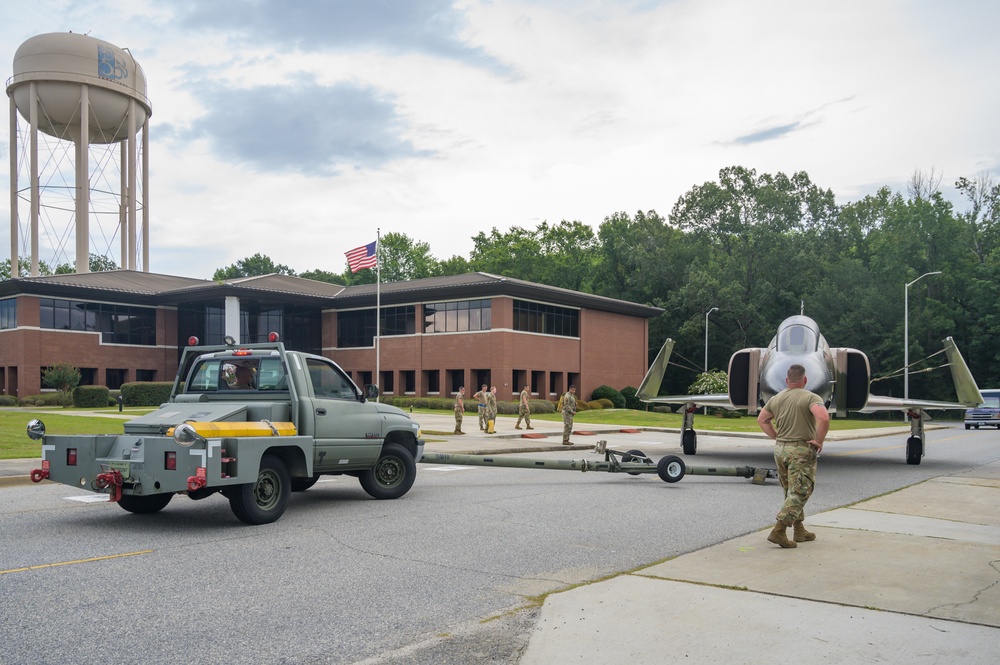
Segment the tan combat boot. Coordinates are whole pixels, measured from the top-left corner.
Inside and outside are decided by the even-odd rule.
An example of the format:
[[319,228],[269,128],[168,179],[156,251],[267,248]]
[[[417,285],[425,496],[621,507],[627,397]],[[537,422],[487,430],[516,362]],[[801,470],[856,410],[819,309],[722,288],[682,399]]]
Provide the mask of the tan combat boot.
[[779,521],[776,524],[767,538],[768,541],[777,544],[783,548],[794,548],[798,545],[793,541],[791,541],[787,538],[786,533],[787,525],[786,525]]
[[816,538],[816,534],[805,529],[802,521],[796,521],[793,526],[794,530],[793,535],[794,542],[801,542],[814,541]]

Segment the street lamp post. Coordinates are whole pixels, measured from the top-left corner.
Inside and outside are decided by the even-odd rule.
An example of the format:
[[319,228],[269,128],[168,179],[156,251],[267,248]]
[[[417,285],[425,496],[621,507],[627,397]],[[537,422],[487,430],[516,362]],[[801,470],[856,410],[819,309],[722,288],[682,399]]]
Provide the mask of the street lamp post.
[[708,322],[709,316],[713,311],[718,311],[719,307],[714,307],[706,312],[705,317],[705,351],[704,370],[706,374],[709,368],[708,365]]
[[[708,372],[708,322],[709,316],[713,311],[718,311],[719,307],[714,307],[706,312],[705,317],[705,353],[704,370],[707,375]],[[703,414],[708,414],[706,405],[703,410]]]
[[904,293],[904,399],[908,399],[908,383],[909,369],[908,348],[909,344],[908,327],[908,290],[910,286],[924,277],[931,275],[941,274],[941,271],[935,271],[922,274],[922,275],[910,282],[905,284]]

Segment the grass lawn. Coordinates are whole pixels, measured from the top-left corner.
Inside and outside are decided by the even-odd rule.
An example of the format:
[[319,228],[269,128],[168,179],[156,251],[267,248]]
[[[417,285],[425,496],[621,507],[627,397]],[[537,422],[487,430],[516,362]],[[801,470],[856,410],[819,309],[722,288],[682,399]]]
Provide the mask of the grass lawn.
[[[41,454],[41,443],[28,438],[25,429],[27,422],[35,418],[41,419],[45,424],[47,432],[53,434],[122,434],[125,418],[85,415],[98,412],[119,415],[116,407],[103,410],[78,410],[72,409],[40,407],[31,411],[0,409],[0,459],[39,458]],[[121,415],[136,417],[155,410],[150,408],[126,409]]]
[[[661,413],[622,409],[579,411],[574,418],[574,424],[584,423],[603,425],[613,425],[672,428],[679,429],[682,425],[682,415],[674,413]],[[695,430],[726,432],[760,432],[755,416],[745,416],[738,418],[726,418],[698,413],[695,419]],[[831,430],[842,430],[899,426],[905,424],[901,419],[893,421],[831,418]],[[558,422],[562,422],[562,414],[531,414],[531,419]],[[440,414],[441,410],[423,409],[413,409],[417,413]],[[499,419],[516,419],[517,414],[498,414]],[[469,412],[465,416],[475,418],[475,412]]]
[[[28,438],[25,429],[27,422],[34,418],[41,418],[50,434],[123,434],[123,423],[128,419],[108,416],[128,415],[134,417],[151,412],[153,408],[124,409],[123,414],[118,414],[117,408],[80,410],[57,407],[40,407],[29,411],[0,409],[0,459],[38,458],[41,454],[40,443]],[[681,428],[683,416],[672,413],[667,414],[634,410],[610,409],[577,412],[573,422],[603,425],[624,425],[644,427]],[[696,430],[724,432],[759,432],[755,417],[727,418],[698,414],[695,421]],[[904,424],[902,420],[884,421],[832,418],[831,429],[838,430],[899,426]],[[561,414],[532,414],[532,419],[562,422]],[[414,409],[415,412],[438,414],[451,412],[427,409]],[[501,418],[509,419],[517,416],[500,414]],[[107,416],[94,416],[93,413],[107,413]]]

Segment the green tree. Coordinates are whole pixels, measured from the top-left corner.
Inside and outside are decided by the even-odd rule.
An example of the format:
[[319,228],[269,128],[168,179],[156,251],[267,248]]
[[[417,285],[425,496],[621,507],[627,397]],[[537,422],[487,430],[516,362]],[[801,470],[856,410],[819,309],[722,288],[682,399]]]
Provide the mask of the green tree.
[[[114,261],[108,257],[91,253],[89,256],[89,268],[90,272],[114,271],[119,270],[119,267]],[[66,263],[58,265],[53,274],[72,274],[76,272],[76,266],[73,264]]]
[[44,386],[59,390],[62,394],[62,401],[64,405],[70,402],[70,393],[78,386],[81,379],[80,371],[67,362],[60,362],[44,370],[42,376],[42,382]]
[[341,285],[344,285],[344,278],[342,274],[337,274],[318,269],[307,271],[300,274],[297,276],[307,279]]
[[[18,277],[30,277],[30,259],[20,256],[18,262],[19,266]],[[9,258],[0,262],[0,281],[11,279],[11,261]],[[39,261],[39,271],[40,275],[52,275],[52,271],[44,261]]]
[[481,232],[472,238],[474,244],[469,262],[473,270],[504,276],[538,282],[543,272],[542,265],[542,250],[536,232],[516,226],[505,232],[500,232],[495,226],[489,235]]
[[258,253],[252,256],[242,259],[227,267],[217,269],[213,275],[213,280],[220,281],[244,277],[261,276],[275,273],[280,274],[295,276],[295,271],[287,266],[280,264],[275,264],[269,256]]

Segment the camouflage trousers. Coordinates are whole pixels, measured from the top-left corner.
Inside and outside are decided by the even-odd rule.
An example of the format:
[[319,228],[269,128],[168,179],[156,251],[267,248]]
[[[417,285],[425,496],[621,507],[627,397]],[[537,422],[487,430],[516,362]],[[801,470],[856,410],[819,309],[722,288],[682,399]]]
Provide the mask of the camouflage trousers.
[[454,410],[455,416],[455,431],[456,433],[460,432],[463,420],[463,412],[457,408]]
[[518,428],[521,424],[523,418],[527,427],[531,427],[530,422],[530,413],[529,408],[523,405],[519,405],[518,411],[519,415],[516,425]]
[[573,424],[573,414],[563,413],[563,421],[564,425],[563,434],[563,442],[567,442],[570,440],[570,436],[572,432]]
[[479,428],[482,430],[486,430],[487,422],[487,410],[485,404],[480,404],[478,407],[478,418]]
[[817,461],[816,449],[811,446],[799,444],[776,444],[774,451],[774,457],[777,467],[778,477],[785,494],[785,500],[777,516],[777,521],[789,526],[804,519],[804,507],[814,490]]

